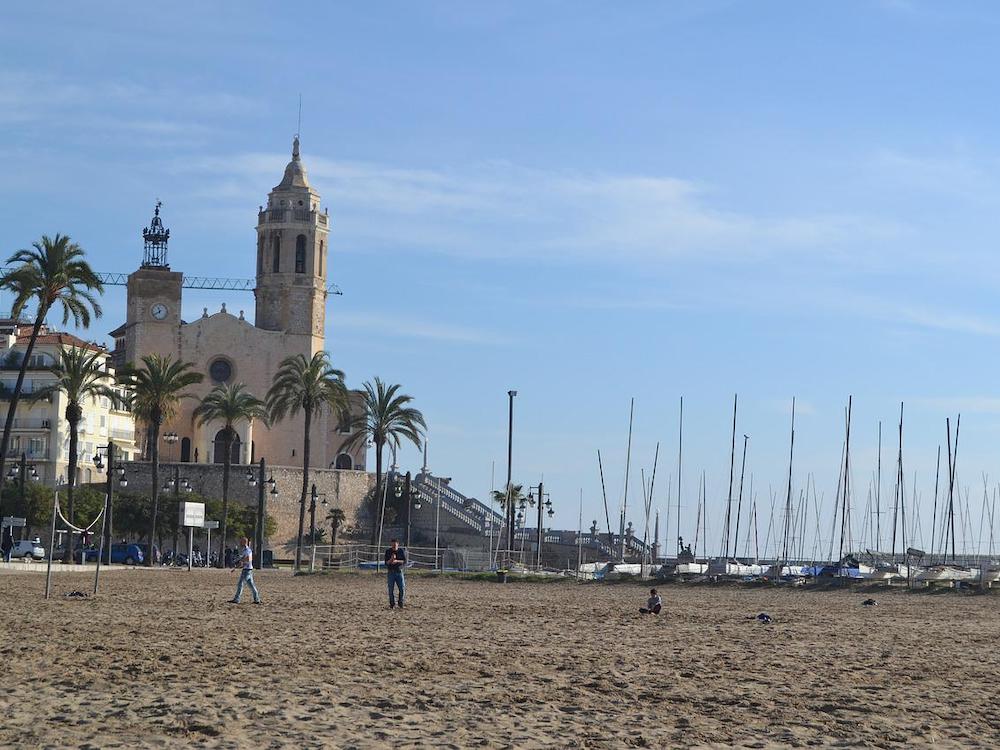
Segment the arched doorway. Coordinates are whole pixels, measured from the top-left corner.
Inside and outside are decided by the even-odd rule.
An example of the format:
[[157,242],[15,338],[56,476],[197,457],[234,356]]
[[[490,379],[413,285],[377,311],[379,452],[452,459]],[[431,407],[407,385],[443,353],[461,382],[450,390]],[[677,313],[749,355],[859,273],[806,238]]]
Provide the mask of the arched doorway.
[[180,461],[186,463],[191,461],[191,439],[185,436],[181,441]]
[[353,459],[349,454],[343,453],[339,453],[336,459],[334,468],[340,470],[351,470],[353,467]]
[[[224,463],[225,449],[225,430],[223,429],[216,434],[214,441],[214,449],[213,462],[219,464]],[[230,453],[231,459],[231,463],[240,463],[241,442],[238,434],[234,434]]]

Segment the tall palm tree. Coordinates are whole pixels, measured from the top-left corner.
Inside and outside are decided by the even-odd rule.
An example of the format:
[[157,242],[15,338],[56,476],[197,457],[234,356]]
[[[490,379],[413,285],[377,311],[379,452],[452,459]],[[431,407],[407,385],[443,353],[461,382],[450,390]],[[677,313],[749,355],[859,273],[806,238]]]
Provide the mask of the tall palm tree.
[[67,236],[58,234],[51,238],[45,235],[29,249],[18,250],[7,261],[7,265],[14,267],[0,278],[0,288],[15,295],[10,315],[16,319],[23,313],[28,303],[32,301],[36,303],[34,322],[28,343],[21,361],[17,380],[10,398],[0,446],[0,482],[4,474],[5,464],[16,411],[21,394],[26,371],[42,325],[50,310],[57,305],[62,307],[64,326],[72,319],[77,327],[88,327],[92,317],[101,317],[102,311],[94,294],[103,294],[103,287],[97,275],[84,259],[84,250]]
[[[376,484],[374,498],[377,507],[382,496],[382,481],[383,451],[387,445],[393,449],[398,449],[403,439],[410,440],[419,450],[426,426],[422,412],[408,405],[413,401],[411,396],[399,393],[401,385],[397,384],[388,385],[376,376],[373,383],[365,382],[362,398],[364,412],[351,423],[355,431],[343,446],[343,450],[350,450],[370,440],[375,448],[376,460]],[[372,545],[378,542],[379,519],[373,517]]]
[[226,543],[229,500],[229,481],[232,458],[232,447],[236,436],[235,425],[244,421],[249,423],[256,419],[266,422],[268,417],[264,402],[249,393],[243,383],[231,384],[222,384],[215,386],[201,401],[193,413],[200,426],[213,421],[223,422],[223,446],[224,450],[223,463],[222,514],[220,541],[220,567],[224,564],[223,560]]
[[[105,366],[107,355],[104,351],[73,348],[60,350],[60,361],[48,369],[55,377],[55,381],[27,397],[32,402],[51,398],[58,392],[66,393],[67,403],[64,414],[69,427],[69,454],[67,500],[68,521],[75,524],[74,493],[78,460],[79,426],[83,413],[83,404],[87,399],[108,398],[114,405],[120,401],[119,395],[109,384],[110,376]],[[65,556],[68,561],[72,553],[72,545],[67,544]]]
[[174,360],[169,356],[150,354],[142,358],[143,366],[138,368],[131,366],[126,367],[120,379],[130,390],[129,397],[134,417],[148,426],[150,435],[152,516],[150,523],[149,538],[150,552],[147,563],[150,567],[153,563],[152,549],[156,536],[156,527],[158,511],[159,475],[159,438],[162,425],[175,417],[181,399],[192,396],[186,391],[189,387],[201,382],[203,374],[192,371],[193,364]]
[[[510,494],[511,506],[516,508],[522,500],[527,500],[523,492],[523,485],[512,483],[510,487]],[[506,490],[494,490],[492,493],[493,499],[498,503],[502,510],[507,511],[508,509],[507,502],[508,498],[508,494]]]
[[346,418],[348,411],[348,397],[343,372],[332,367],[328,352],[321,350],[308,359],[300,353],[282,360],[267,395],[267,408],[272,422],[279,422],[287,416],[294,417],[301,411],[304,417],[303,456],[303,468],[295,562],[295,570],[300,568],[304,528],[305,506],[309,483],[310,451],[310,431],[313,418],[324,410],[336,412],[339,418]]
[[346,520],[346,515],[343,509],[334,506],[327,514],[326,519],[331,525],[331,546],[337,545],[338,534],[340,529]]

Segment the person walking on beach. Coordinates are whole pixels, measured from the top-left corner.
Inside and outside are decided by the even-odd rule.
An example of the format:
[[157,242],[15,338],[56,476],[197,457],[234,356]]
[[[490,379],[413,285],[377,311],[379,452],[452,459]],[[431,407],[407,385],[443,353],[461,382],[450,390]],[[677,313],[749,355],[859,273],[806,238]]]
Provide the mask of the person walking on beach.
[[650,595],[647,601],[647,606],[639,609],[640,613],[645,614],[651,614],[658,615],[662,608],[662,601],[655,588],[650,590]]
[[394,609],[396,605],[395,591],[398,587],[398,605],[401,610],[404,606],[405,584],[404,569],[406,562],[406,551],[399,547],[398,539],[392,539],[390,546],[385,553],[385,563],[387,571],[387,584],[390,609]]
[[250,544],[249,538],[243,537],[240,544],[241,550],[241,554],[238,565],[241,565],[241,571],[235,595],[230,603],[240,604],[243,589],[245,584],[249,586],[253,596],[253,604],[262,604],[258,590],[253,579],[253,554]]

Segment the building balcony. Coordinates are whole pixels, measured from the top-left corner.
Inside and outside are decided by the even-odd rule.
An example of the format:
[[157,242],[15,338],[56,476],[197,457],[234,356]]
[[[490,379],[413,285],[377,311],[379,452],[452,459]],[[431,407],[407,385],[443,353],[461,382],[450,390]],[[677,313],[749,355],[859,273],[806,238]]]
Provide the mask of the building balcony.
[[15,417],[13,427],[13,431],[50,431],[54,425],[54,420],[47,418],[21,418]]

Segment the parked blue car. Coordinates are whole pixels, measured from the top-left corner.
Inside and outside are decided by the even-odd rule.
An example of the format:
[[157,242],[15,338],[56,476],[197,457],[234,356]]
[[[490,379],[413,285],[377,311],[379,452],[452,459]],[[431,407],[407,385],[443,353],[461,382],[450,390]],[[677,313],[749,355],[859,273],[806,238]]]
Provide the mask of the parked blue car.
[[[136,544],[122,544],[120,543],[111,545],[111,562],[116,563],[130,565],[142,564],[145,558],[141,547]],[[89,562],[96,562],[99,551],[95,546],[94,548],[78,549],[75,552],[75,557],[78,561]],[[102,560],[102,562],[106,561],[107,552],[105,550],[105,556]]]

